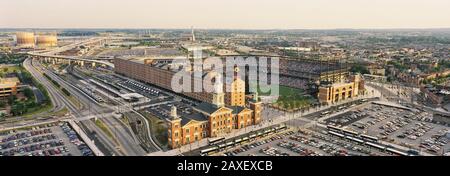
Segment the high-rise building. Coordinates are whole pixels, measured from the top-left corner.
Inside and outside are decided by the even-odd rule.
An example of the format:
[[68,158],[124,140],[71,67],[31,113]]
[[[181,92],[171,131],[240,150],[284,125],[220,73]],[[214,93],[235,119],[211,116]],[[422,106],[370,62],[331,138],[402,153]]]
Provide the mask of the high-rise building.
[[191,39],[194,43],[196,40],[194,30],[193,25],[191,28],[191,33],[192,39]]

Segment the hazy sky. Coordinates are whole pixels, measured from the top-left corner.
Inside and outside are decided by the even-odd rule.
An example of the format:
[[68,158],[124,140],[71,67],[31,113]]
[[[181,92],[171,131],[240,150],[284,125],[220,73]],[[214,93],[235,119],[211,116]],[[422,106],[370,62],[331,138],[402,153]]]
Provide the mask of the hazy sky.
[[450,0],[0,0],[0,28],[8,27],[31,28],[188,28],[192,26],[199,28],[280,29],[318,29],[341,28],[450,28]]

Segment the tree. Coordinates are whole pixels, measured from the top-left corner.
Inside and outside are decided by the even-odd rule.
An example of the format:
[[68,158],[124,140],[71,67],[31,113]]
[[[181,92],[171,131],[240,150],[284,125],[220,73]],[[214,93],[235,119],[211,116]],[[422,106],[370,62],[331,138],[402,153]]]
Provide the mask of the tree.
[[350,70],[351,72],[365,74],[370,74],[369,70],[365,67],[361,65],[353,65]]
[[61,89],[63,92],[64,93],[68,96],[71,96],[70,92],[66,89],[64,88]]
[[12,106],[11,111],[12,112],[14,116],[21,115],[22,115],[26,110],[23,103],[22,102],[18,102],[16,103]]
[[289,103],[289,107],[292,108],[296,108],[296,106],[295,101],[290,101]]
[[24,94],[27,98],[28,99],[33,99],[34,95],[33,91],[29,88],[28,87],[24,89]]
[[15,96],[11,95],[8,97],[8,104],[11,104],[9,105],[13,104],[16,98]]

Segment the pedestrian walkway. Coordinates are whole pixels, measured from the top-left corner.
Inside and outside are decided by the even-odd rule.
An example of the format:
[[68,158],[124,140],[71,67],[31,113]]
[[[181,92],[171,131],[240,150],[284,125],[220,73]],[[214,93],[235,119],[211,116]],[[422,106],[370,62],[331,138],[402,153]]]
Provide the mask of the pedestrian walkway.
[[94,143],[94,141],[90,139],[78,125],[72,120],[67,120],[67,121],[78,135],[79,135],[89,148],[93,151],[94,155],[99,156],[104,156],[104,155],[97,147]]

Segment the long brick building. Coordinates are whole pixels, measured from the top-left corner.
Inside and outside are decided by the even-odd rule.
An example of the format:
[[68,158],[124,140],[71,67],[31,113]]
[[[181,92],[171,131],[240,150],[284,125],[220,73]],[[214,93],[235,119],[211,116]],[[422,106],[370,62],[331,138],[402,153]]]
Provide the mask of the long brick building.
[[[172,91],[171,83],[173,77],[176,73],[177,70],[172,69],[172,60],[132,59],[127,59],[117,58],[113,61],[115,66],[114,71],[119,74],[138,80],[161,87],[162,88]],[[245,84],[242,80],[238,79],[230,80],[229,79],[228,83],[231,87],[230,91],[225,93],[224,101],[226,105],[234,106],[237,105],[244,106],[245,90]],[[182,94],[186,96],[200,101],[212,103],[213,96],[211,92],[202,91],[198,92],[190,91],[192,92],[183,92]],[[194,91],[194,85],[202,84],[204,77],[208,75],[205,73],[200,77],[196,77],[193,73],[191,81],[192,89]],[[224,83],[224,91],[226,88]]]

